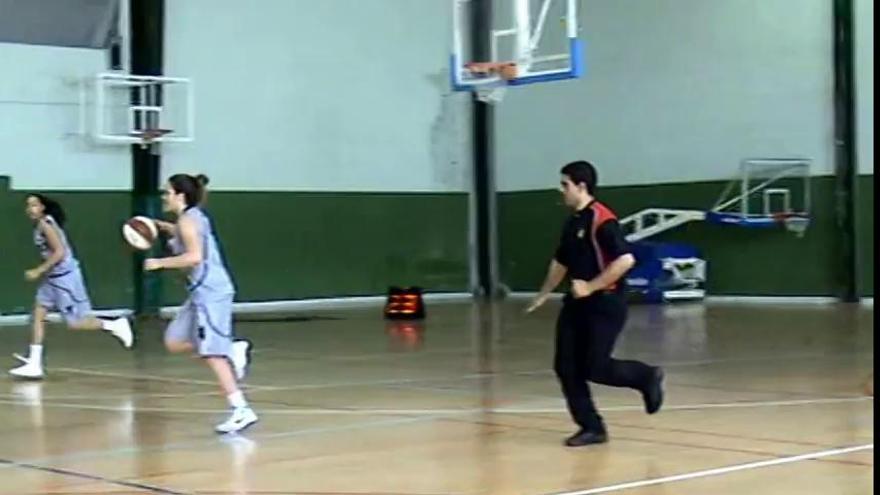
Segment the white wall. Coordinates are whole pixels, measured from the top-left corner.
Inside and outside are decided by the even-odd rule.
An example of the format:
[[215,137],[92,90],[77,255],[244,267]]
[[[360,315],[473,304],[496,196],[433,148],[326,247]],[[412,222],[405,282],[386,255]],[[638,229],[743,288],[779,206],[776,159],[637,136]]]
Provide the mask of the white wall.
[[[449,4],[438,0],[260,0],[259,6],[228,0],[168,1],[166,73],[193,77],[197,85],[197,142],[165,146],[164,173],[204,171],[220,189],[256,189],[358,191],[460,191],[468,189],[470,162],[470,114],[466,95],[448,94]],[[817,161],[816,173],[832,173],[831,8],[827,0],[585,0],[582,16],[588,47],[588,72],[585,79],[511,89],[498,109],[498,178],[502,191],[553,187],[558,166],[572,159],[589,158],[599,165],[606,185],[725,179],[743,156],[805,155]],[[77,128],[76,91],[63,80],[104,70],[107,58],[103,51],[0,43],[0,144],[6,152],[0,164],[0,175],[12,175],[14,187],[26,189],[129,189],[130,159],[127,147],[94,147],[67,136]],[[857,0],[857,47],[860,172],[873,173],[873,1]]]
[[587,46],[587,74],[582,80],[533,85],[510,90],[497,111],[499,185],[503,191],[553,188],[559,167],[570,160],[586,158],[598,165],[604,184],[615,185],[726,179],[734,174],[740,159],[757,156],[801,156],[815,159],[815,174],[832,173],[833,104],[832,9],[828,0],[585,0],[581,14]]
[[106,69],[106,53],[99,50],[0,43],[0,147],[3,151],[3,157],[0,161],[0,175],[12,176],[12,187],[19,189],[113,189],[130,187],[131,161],[127,146],[102,147],[89,146],[83,139],[70,135],[78,131],[79,113],[77,86],[67,84],[64,80],[93,74]]
[[858,160],[860,174],[874,174],[874,40],[874,0],[856,0],[856,46],[857,122]]
[[167,2],[166,74],[194,78],[197,92],[196,141],[189,145],[165,146],[164,172],[200,171],[209,174],[216,189],[341,191],[467,191],[470,155],[469,105],[467,95],[448,95],[448,61],[450,42],[450,5],[444,0],[262,0],[253,3],[234,0],[188,0]]
[[[468,190],[470,171],[470,111],[468,95],[449,93],[450,6],[444,1],[382,0],[262,0],[253,4],[230,0],[189,0],[166,2],[166,74],[192,77],[196,84],[196,142],[163,145],[163,175],[195,171],[210,174],[215,189],[256,190],[439,192]],[[13,187],[25,189],[130,189],[131,161],[128,146],[96,146],[67,135],[78,130],[77,89],[64,85],[64,78],[88,76],[106,69],[105,51],[0,43],[0,144],[8,156],[0,162],[0,175],[12,175]]]

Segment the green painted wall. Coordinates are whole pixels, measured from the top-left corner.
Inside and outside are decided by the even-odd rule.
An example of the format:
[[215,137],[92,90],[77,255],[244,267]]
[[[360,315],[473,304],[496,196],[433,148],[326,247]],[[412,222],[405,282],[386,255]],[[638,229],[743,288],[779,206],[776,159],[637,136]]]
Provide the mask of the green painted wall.
[[[410,194],[353,193],[213,192],[210,197],[210,208],[239,288],[238,301],[259,301],[331,296],[383,294],[388,285],[420,285],[431,291],[465,291],[468,285],[468,232],[467,195],[462,193]],[[66,192],[49,193],[62,202],[70,217],[68,233],[83,264],[93,301],[97,307],[128,307],[132,299],[131,258],[118,230],[131,208],[127,192]],[[34,287],[23,280],[23,271],[38,261],[31,240],[31,226],[23,213],[24,192],[8,190],[8,180],[0,178],[0,291],[0,313],[27,311],[32,303]],[[185,296],[178,276],[167,276],[164,302],[176,305]]]
[[[389,284],[419,284],[433,291],[459,291],[468,288],[467,199],[466,194],[250,193],[213,192],[210,207],[239,287],[239,301],[256,301],[350,295],[381,294]],[[815,222],[802,240],[779,230],[750,230],[693,223],[660,238],[688,242],[702,247],[710,264],[709,291],[714,294],[781,295],[832,295],[836,292],[835,233],[832,204],[833,178],[823,177],[813,179]],[[132,297],[130,256],[117,231],[130,208],[127,192],[64,192],[52,194],[63,202],[70,215],[69,235],[84,265],[93,300],[98,307],[129,306]],[[515,290],[533,290],[540,283],[566,213],[555,190],[503,193],[499,199],[502,278]],[[23,280],[23,271],[37,260],[30,239],[31,228],[23,213],[24,192],[8,190],[8,181],[0,177],[0,307],[2,313],[27,311],[32,301],[34,287]],[[714,202],[724,182],[606,188],[601,195],[622,216],[649,206],[699,208]],[[859,185],[859,229],[862,294],[873,296],[873,176],[861,176]],[[179,303],[185,295],[177,277],[169,276],[165,284],[165,304]]]
[[209,207],[239,288],[239,300],[255,301],[337,296],[384,294],[389,285],[419,285],[430,291],[465,291],[468,285],[468,202],[466,193],[283,193],[279,192],[239,193],[211,192]]
[[[708,288],[710,293],[720,295],[835,295],[839,283],[834,258],[836,249],[833,198],[834,180],[830,177],[814,177],[812,183],[814,221],[802,240],[783,230],[755,230],[706,224],[702,222],[692,223],[657,237],[661,240],[687,242],[700,247],[709,263]],[[558,239],[559,231],[566,214],[556,191],[503,192],[499,198],[502,280],[514,290],[534,290],[540,285]],[[645,186],[608,187],[602,190],[600,199],[610,205],[622,217],[648,207],[703,209],[715,202],[727,182],[701,182]],[[862,253],[873,253],[873,176],[861,177],[861,211],[860,233]],[[873,254],[863,257],[865,278],[862,282],[864,293],[873,295]]]

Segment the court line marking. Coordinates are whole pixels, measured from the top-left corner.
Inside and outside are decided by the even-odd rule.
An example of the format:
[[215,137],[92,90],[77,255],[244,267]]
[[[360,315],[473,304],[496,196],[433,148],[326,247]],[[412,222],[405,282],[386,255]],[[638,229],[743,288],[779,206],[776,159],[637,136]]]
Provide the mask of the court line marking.
[[207,391],[187,393],[168,394],[164,393],[140,393],[136,391],[128,391],[122,390],[118,394],[90,395],[62,395],[42,396],[37,399],[33,399],[27,398],[25,392],[19,393],[0,393],[0,400],[19,400],[32,403],[40,401],[65,400],[118,400],[131,398],[134,399],[162,399],[187,398],[197,396],[220,396],[219,392],[215,391]]
[[[216,387],[217,381],[200,380],[172,377],[166,377],[154,375],[120,373],[65,367],[55,367],[47,369],[49,371],[96,376],[112,378],[120,378],[129,379],[137,381],[152,381],[211,386]],[[259,386],[251,386],[252,388]]]
[[679,434],[701,436],[706,436],[726,440],[748,440],[757,443],[786,444],[812,448],[822,448],[826,449],[834,447],[826,442],[819,442],[751,435],[746,435],[730,433],[724,433],[702,429],[695,429],[677,428],[665,426],[653,426],[642,424],[633,424],[633,422],[621,422],[615,419],[606,423],[616,428],[629,429],[661,434]]
[[[276,408],[256,409],[260,415],[326,416],[345,415],[365,416],[398,415],[402,416],[478,414],[531,414],[568,413],[567,408],[561,407],[525,408],[526,407],[418,409],[386,408],[354,408],[342,409],[341,408]],[[860,396],[856,397],[835,397],[780,401],[747,401],[720,403],[674,404],[664,406],[662,411],[698,411],[710,409],[720,409],[776,407],[873,401],[873,397]],[[145,413],[185,414],[221,414],[228,412],[228,408],[195,408],[106,406],[91,404],[49,402],[39,404],[38,407],[91,410],[111,412],[122,412],[133,411]],[[602,412],[614,412],[643,411],[644,405],[623,405],[600,408]],[[18,406],[35,407],[34,402],[11,400],[0,398],[0,404]]]
[[[533,371],[494,373],[476,373],[428,378],[369,380],[362,381],[319,383],[292,385],[264,385],[244,383],[241,388],[250,392],[264,391],[305,390],[376,385],[395,385],[419,383],[443,382],[461,380],[474,380],[507,375],[553,374],[552,370],[542,370]],[[126,379],[138,381],[152,381],[209,386],[216,387],[216,382],[211,381],[142,374],[133,374],[97,371],[85,369],[64,367],[49,369],[68,373]]]
[[[306,361],[355,361],[375,359],[386,359],[390,357],[401,358],[416,358],[426,355],[440,355],[468,353],[474,350],[472,346],[462,346],[458,347],[452,347],[422,350],[415,352],[387,351],[357,354],[322,355],[318,351],[309,353],[305,352],[291,351],[286,349],[272,348],[255,349],[252,354],[259,354],[270,359],[280,360],[286,358],[291,358]],[[513,345],[512,343],[505,343],[502,347],[507,347]]]
[[130,488],[134,488],[143,491],[165,495],[188,495],[188,492],[181,492],[157,486],[123,480],[104,477],[66,469],[42,466],[37,465],[30,463],[18,462],[5,459],[0,459],[0,465],[21,469],[45,472],[65,476]]
[[552,493],[552,495],[590,495],[620,491],[642,487],[728,474],[734,472],[761,468],[823,458],[874,449],[874,443],[808,453],[761,461],[739,464],[663,477],[623,483],[582,490]]
[[[427,416],[421,416],[362,422],[344,426],[309,428],[261,435],[259,433],[248,435],[248,437],[257,440],[267,440],[336,432],[420,423],[448,417],[453,417],[466,414],[466,411],[455,410],[449,414],[438,414]],[[216,445],[217,439],[204,439],[149,447],[128,447],[90,451],[83,451],[40,459],[21,461],[36,464],[65,461],[76,461],[88,459],[112,457],[136,453],[175,450],[184,450],[204,446]],[[9,465],[0,464],[0,469]],[[481,409],[479,413],[485,413]],[[627,409],[635,409],[631,407]]]
[[[708,385],[698,385],[673,381],[666,384],[667,389],[688,388],[695,388],[701,390],[708,390],[722,393],[727,396],[746,395],[757,396],[749,399],[765,399],[782,400],[786,398],[795,399],[815,398],[816,393],[821,391],[806,392],[750,389],[737,389]],[[399,390],[411,390],[437,392],[452,395],[472,395],[483,391],[475,385],[457,384],[432,386],[424,384],[387,384],[387,388]],[[513,392],[500,388],[495,388],[494,393],[500,396],[513,396],[524,399],[543,400],[543,401],[559,399],[559,393]],[[830,398],[846,398],[853,397],[850,393],[826,397]]]
[[[388,385],[482,379],[493,377],[547,375],[553,375],[553,370],[542,368],[534,370],[482,373],[474,373],[431,378],[393,379],[348,382],[301,384],[297,385],[275,385],[243,384],[242,389],[254,391],[302,390],[356,386]],[[69,373],[146,381],[144,380],[174,383],[200,385],[216,387],[216,382],[212,381],[142,374],[133,374],[110,372],[68,367],[49,368],[49,369]],[[793,359],[814,359],[823,357],[827,359],[848,359],[852,357],[852,352],[844,355],[831,355],[801,354],[795,355],[754,358],[740,358],[690,361],[668,362],[660,365],[671,368],[675,367],[698,366],[716,363],[730,363]]]
[[[434,386],[414,384],[389,384],[385,387],[391,390],[408,391],[418,391],[436,393],[441,393],[446,395],[469,396],[476,394],[482,394],[485,392],[479,388],[479,383],[472,386],[459,385],[441,386]],[[511,392],[500,389],[495,389],[492,393],[500,397],[514,397],[536,401],[560,400],[560,394],[552,394],[550,393],[542,394],[530,392]]]
[[[663,446],[683,447],[691,449],[730,453],[747,454],[768,457],[777,457],[784,454],[762,450],[751,450],[681,442],[672,442],[664,440],[614,435],[615,441],[642,443]],[[471,420],[446,417],[438,421],[457,422],[489,426],[511,430],[520,431],[524,429],[539,432],[558,434],[567,434],[570,430],[559,428],[534,426],[534,425],[513,424],[503,423],[496,420]],[[810,443],[792,442],[784,440],[767,441],[767,443],[792,444],[814,448],[817,447],[826,449],[836,447],[833,445]],[[828,459],[819,462],[837,463],[864,467],[873,467],[873,464],[856,461]],[[674,431],[660,428],[641,428],[646,429],[654,433]],[[739,436],[735,438],[758,441],[766,441],[766,439]],[[615,421],[607,424],[618,425],[623,428],[640,428],[630,425],[621,425]],[[688,434],[711,435],[711,433],[689,431]]]
[[[314,361],[363,360],[370,358],[383,359],[391,356],[402,357],[416,357],[433,354],[451,354],[474,351],[473,347],[462,347],[460,348],[446,348],[408,353],[394,352],[380,352],[368,354],[346,354],[322,356],[317,351],[313,353],[307,353],[274,348],[253,350],[255,354],[278,354],[296,359]],[[697,359],[662,362],[657,363],[662,366],[671,367],[700,366],[708,364],[810,359],[836,359],[851,358],[855,356],[869,356],[873,353],[855,351],[831,354],[819,352],[795,353],[784,355],[769,355],[746,358],[729,357],[731,358]],[[512,337],[516,341],[532,341],[545,343],[548,349],[552,349],[552,339],[539,339]],[[512,347],[527,347],[527,345],[516,342],[509,342],[497,346],[506,349]],[[652,360],[652,355],[637,354],[628,357],[633,359]],[[534,371],[542,373],[552,373],[552,370],[543,369]],[[527,371],[524,373],[533,373],[533,371]]]
[[[122,455],[175,450],[185,450],[199,447],[216,445],[226,437],[214,435],[208,439],[204,439],[145,447],[126,447],[111,449],[73,452],[73,453],[47,457],[39,459],[31,459],[18,462],[33,464],[43,464],[68,461],[78,461],[97,458],[113,457]],[[409,417],[360,422],[342,426],[309,428],[264,434],[256,433],[250,433],[245,437],[255,441],[262,440],[271,440],[281,438],[289,438],[314,434],[333,433],[353,430],[377,428],[425,422],[444,417],[444,415],[436,415],[433,416]],[[10,465],[0,463],[0,469],[12,467]]]
[[[463,388],[455,386],[445,387],[431,387],[415,385],[421,383],[454,381],[458,379],[471,380],[482,378],[489,378],[493,376],[489,374],[473,374],[445,378],[425,379],[397,379],[357,382],[347,382],[323,384],[308,384],[285,386],[242,385],[243,390],[252,393],[275,391],[302,390],[371,385],[384,385],[403,390],[441,391],[450,394],[468,394],[480,391],[474,388]],[[145,380],[209,386],[213,389],[217,386],[213,382],[146,375],[133,375],[66,368],[62,369],[72,373],[138,380]],[[185,393],[143,393],[133,392],[133,398],[146,398],[167,399],[201,396],[211,396],[219,394],[216,390]],[[123,396],[127,391],[121,391],[120,394],[54,396],[42,397],[41,400],[80,400],[85,399],[112,400]],[[514,395],[525,398],[542,399],[556,399],[557,395],[528,393]],[[4,398],[11,400],[17,399],[26,400],[20,393],[0,393],[0,401]],[[774,394],[770,391],[756,391],[750,392],[742,391],[751,394]],[[836,399],[851,399],[855,397],[825,397],[821,400]],[[669,383],[670,386],[690,387],[693,385]],[[553,411],[534,411],[536,412],[557,412]],[[796,395],[807,395],[805,392]],[[516,372],[522,374],[532,372]],[[699,386],[698,388],[712,388]]]
[[[254,391],[304,390],[326,388],[349,387],[371,385],[381,385],[445,381],[482,378],[490,375],[477,373],[464,375],[454,375],[446,377],[426,378],[373,380],[345,382],[305,384],[282,386],[247,384],[242,385],[242,389]],[[210,381],[142,374],[131,374],[88,370],[76,368],[53,368],[52,370],[75,374],[88,375],[146,381],[154,381],[187,384],[202,385],[216,387],[216,382]]]

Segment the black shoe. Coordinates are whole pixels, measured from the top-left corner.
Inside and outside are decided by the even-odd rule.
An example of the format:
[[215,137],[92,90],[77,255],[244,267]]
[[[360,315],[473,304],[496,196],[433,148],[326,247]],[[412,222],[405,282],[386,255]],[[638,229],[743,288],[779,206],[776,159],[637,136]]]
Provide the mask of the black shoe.
[[654,414],[660,410],[664,399],[664,392],[663,388],[664,372],[660,367],[655,367],[652,373],[651,380],[647,387],[642,393],[646,412],[649,414]]
[[609,440],[606,431],[591,431],[582,429],[565,440],[564,445],[571,447],[577,447],[605,443]]

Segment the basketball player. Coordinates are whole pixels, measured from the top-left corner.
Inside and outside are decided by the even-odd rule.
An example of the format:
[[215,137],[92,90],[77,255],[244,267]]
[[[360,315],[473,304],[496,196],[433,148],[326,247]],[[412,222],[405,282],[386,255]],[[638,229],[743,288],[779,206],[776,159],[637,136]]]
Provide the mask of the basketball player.
[[240,431],[257,422],[258,417],[249,406],[237,382],[245,376],[249,364],[250,342],[241,340],[235,342],[232,326],[232,305],[235,291],[229,274],[218,248],[218,243],[208,218],[199,206],[202,199],[202,186],[195,177],[183,173],[170,177],[163,193],[163,210],[177,217],[174,236],[169,242],[174,256],[162,258],[149,258],[144,261],[144,270],[176,269],[188,271],[188,290],[190,295],[175,318],[166,329],[165,344],[170,353],[197,353],[214,372],[232,410],[227,420],[214,428],[220,434]]
[[59,203],[41,194],[32,194],[26,197],[26,214],[34,223],[33,239],[43,261],[40,265],[25,272],[26,280],[39,283],[32,315],[32,338],[28,356],[13,354],[23,364],[8,371],[14,377],[40,379],[44,377],[43,360],[43,344],[45,332],[45,321],[48,311],[53,310],[60,312],[68,327],[74,330],[103,330],[119,340],[125,348],[131,348],[134,340],[131,324],[126,317],[109,320],[99,319],[92,315],[91,303],[77,259],[63,229],[66,219],[65,213]]
[[[227,272],[232,280],[234,290],[236,285],[233,277],[232,272],[229,268],[226,256],[216,228],[210,215],[206,208],[208,195],[209,191],[207,187],[210,182],[209,177],[204,174],[199,174],[194,177],[201,187],[202,197],[199,203],[202,212],[207,218],[217,243],[217,248],[221,258],[226,265]],[[172,238],[176,235],[176,226],[174,223],[156,219],[153,219],[160,231]]]
[[611,357],[616,339],[624,327],[627,312],[622,279],[635,263],[614,213],[594,198],[597,182],[597,172],[586,160],[568,164],[561,169],[561,191],[565,204],[575,212],[565,223],[560,243],[540,291],[526,311],[532,312],[545,303],[551,292],[568,276],[571,280],[571,291],[566,295],[557,323],[556,349],[554,366],[571,415],[581,429],[566,440],[565,445],[575,447],[607,442],[607,432],[602,418],[597,411],[587,381],[617,387],[628,387],[641,392],[647,413],[654,414],[661,408],[663,397],[662,370],[637,361],[616,360]]

